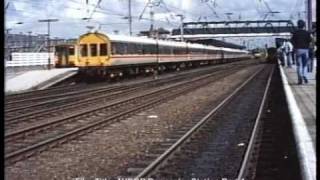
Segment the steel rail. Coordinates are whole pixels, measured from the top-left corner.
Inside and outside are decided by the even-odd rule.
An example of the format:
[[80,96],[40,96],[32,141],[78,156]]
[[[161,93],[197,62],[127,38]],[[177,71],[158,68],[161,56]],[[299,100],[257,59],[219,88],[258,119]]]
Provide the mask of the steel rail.
[[260,121],[265,105],[266,100],[268,95],[272,77],[274,70],[275,66],[273,66],[272,70],[268,78],[267,84],[264,93],[263,98],[260,104],[259,110],[256,118],[255,121],[254,127],[251,134],[249,144],[248,144],[244,158],[242,162],[242,164],[238,174],[237,179],[242,180],[240,179],[245,178],[246,172],[248,170],[247,166],[251,156],[258,131],[258,129],[260,125]]
[[[202,86],[204,82],[195,85],[189,81],[189,83],[184,82],[183,84],[189,84],[189,86],[185,87],[178,92],[174,92],[174,93],[166,97],[158,99],[153,100],[145,104],[140,105],[127,110],[118,114],[112,115],[107,118],[84,126],[73,130],[69,132],[55,137],[50,139],[45,140],[24,148],[5,155],[6,163],[16,161],[16,159],[20,160],[22,158],[28,157],[34,154],[34,150],[43,151],[49,147],[53,147],[57,145],[57,144],[61,144],[67,141],[75,138],[79,136],[79,135],[83,135],[95,129],[101,128],[98,126],[104,124],[111,122],[119,118],[125,117],[132,113],[164,101],[169,98],[174,97],[180,94],[182,94],[189,90]],[[195,78],[195,82],[201,79],[207,79],[204,77],[199,78]],[[167,92],[169,88],[164,88],[161,91]],[[169,87],[173,89],[179,85],[173,85]],[[209,77],[214,75],[206,75]],[[176,84],[182,84],[181,82]],[[232,69],[235,70],[237,69]]]
[[191,137],[193,133],[197,131],[202,125],[208,121],[210,117],[223,107],[228,102],[246,85],[260,72],[264,69],[262,67],[260,70],[256,72],[252,75],[244,82],[237,88],[227,97],[221,102],[212,110],[204,117],[194,126],[187,132],[176,142],[168,149],[155,160],[133,179],[138,179],[148,177],[152,172],[154,170],[162,163],[176,150],[189,138]]
[[[9,102],[4,106],[8,107],[8,105],[15,104],[23,102],[33,101],[39,99],[51,98],[62,97],[58,99],[48,100],[43,102],[39,102],[37,103],[31,102],[34,104],[27,106],[21,106],[13,108],[8,109],[6,108],[4,113],[8,113],[13,111],[20,110],[37,106],[42,105],[48,103],[57,102],[63,100],[67,100],[73,98],[77,98],[78,94],[89,92],[90,93],[99,93],[104,91],[115,90],[118,88],[120,89],[124,87],[130,87],[138,85],[142,85],[142,86],[146,83],[159,83],[162,81],[167,80],[172,78],[173,79],[179,78],[183,78],[185,76],[191,76],[195,73],[200,73],[198,72],[189,72],[185,74],[178,74],[177,76],[173,77],[169,77],[164,79],[152,80],[145,81],[141,83],[141,82],[121,86],[119,85],[108,87],[104,86],[100,87],[92,87],[89,89],[73,92],[68,92],[64,94],[52,95],[41,97],[34,98],[23,100],[18,100],[13,102]],[[202,71],[199,72],[201,73],[207,73],[205,72],[210,71],[214,70],[210,68],[211,69],[206,69]],[[215,67],[214,69],[220,70],[221,67]],[[69,96],[70,95],[75,95],[73,96]],[[64,96],[68,96],[68,97],[64,97]],[[94,91],[92,92],[89,91]]]
[[158,93],[162,93],[161,92],[170,90],[185,84],[190,84],[190,82],[196,82],[199,80],[204,79],[208,77],[217,75],[218,72],[215,73],[201,76],[193,79],[194,80],[190,80],[183,82],[178,83],[149,92],[142,95],[138,95],[124,100],[120,100],[110,104],[104,105],[90,109],[87,109],[80,112],[76,114],[70,115],[66,117],[62,118],[56,118],[56,119],[49,122],[42,123],[31,127],[24,128],[24,129],[11,132],[5,134],[5,141],[15,136],[24,134],[34,130],[38,130],[45,127],[62,122],[67,120],[73,118],[89,113],[113,106],[115,106],[119,104],[135,100],[144,97]]
[[[72,92],[67,92],[63,94],[54,94],[46,96],[41,97],[37,97],[28,99],[9,102],[6,104],[4,105],[8,107],[9,105],[22,103],[25,102],[30,102],[34,104],[27,106],[23,106],[23,105],[18,107],[7,109],[5,111],[6,113],[18,110],[32,107],[37,106],[48,103],[56,102],[58,101],[70,99],[75,98],[80,95],[80,96],[84,94],[84,95],[102,92],[105,91],[110,91],[120,89],[124,87],[125,86],[121,86],[117,87],[103,87],[88,89]],[[34,101],[38,100],[42,100],[44,99],[48,99],[50,100],[45,100],[42,102],[34,103]]]
[[[51,113],[64,108],[68,109],[68,107],[73,108],[75,108],[71,106],[80,106],[86,103],[89,103],[97,99],[106,98],[117,95],[127,93],[129,93],[143,87],[136,87],[138,88],[127,89],[123,89],[127,91],[124,92],[120,90],[115,91],[117,92],[107,94],[105,95],[100,95],[95,97],[87,98],[74,102],[65,103],[65,104],[60,106],[50,107],[42,109],[29,112],[25,113],[20,113],[20,115],[16,115],[12,117],[9,117],[5,119],[5,125],[9,125],[16,122],[20,122],[20,119],[23,118],[27,118],[31,116],[37,115],[40,116],[45,112],[45,114]],[[106,92],[110,91],[108,90],[104,91]],[[22,120],[25,121],[25,120],[26,119]]]

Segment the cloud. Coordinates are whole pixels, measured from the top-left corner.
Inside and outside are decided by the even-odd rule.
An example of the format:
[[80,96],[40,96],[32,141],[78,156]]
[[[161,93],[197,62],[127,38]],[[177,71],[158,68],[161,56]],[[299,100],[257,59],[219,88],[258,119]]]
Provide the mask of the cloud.
[[[98,0],[89,0],[88,6],[85,0],[67,0],[69,1],[59,0],[55,1],[51,0],[21,0],[17,1],[10,1],[10,5],[6,13],[6,27],[14,29],[10,32],[26,32],[31,31],[34,33],[46,33],[46,24],[37,22],[39,19],[52,18],[56,18],[60,21],[52,24],[52,36],[67,37],[76,37],[87,31],[86,26],[90,25],[97,26],[101,23],[101,31],[109,33],[113,33],[114,30],[118,30],[124,34],[128,34],[128,20],[124,18],[128,15],[128,0],[101,0],[100,6],[97,7],[95,12],[93,13],[94,8]],[[215,0],[215,7],[211,0],[206,1],[196,0],[163,0],[164,4],[154,4],[155,20],[154,22],[155,28],[162,27],[169,29],[180,27],[180,19],[174,15],[182,13],[185,17],[184,22],[200,20],[217,21],[227,20],[225,13],[230,12],[234,14],[230,17],[234,20],[238,20],[240,15],[242,20],[255,20],[262,19],[264,15],[268,10],[264,3],[258,0],[231,0],[227,1],[223,0]],[[293,21],[297,20],[299,11],[304,11],[304,5],[302,1],[298,0],[265,0],[273,11],[282,12],[268,18],[275,19],[289,19],[291,14]],[[148,30],[150,26],[149,6],[146,7],[147,0],[131,0],[132,4],[133,27],[133,31],[137,33],[142,30]],[[80,19],[86,17],[92,14],[92,19],[88,22]],[[145,11],[143,15],[144,19],[138,19],[145,7]],[[16,25],[15,22],[25,22],[21,25]],[[314,13],[316,0],[313,0]],[[219,17],[215,17],[214,13],[217,13]]]

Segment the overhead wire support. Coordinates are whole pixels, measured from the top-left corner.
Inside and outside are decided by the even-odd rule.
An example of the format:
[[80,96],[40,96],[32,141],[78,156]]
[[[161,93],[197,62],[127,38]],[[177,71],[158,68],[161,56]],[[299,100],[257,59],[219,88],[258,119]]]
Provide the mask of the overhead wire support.
[[212,11],[216,18],[220,18],[218,14],[213,7],[210,6],[210,3],[209,5],[207,1],[206,4],[210,9]]
[[88,17],[87,21],[89,22],[91,19],[93,15],[96,11],[96,9],[99,5],[101,2],[101,0],[98,0],[93,10],[89,16]]
[[150,17],[150,36],[153,36],[154,22],[154,14],[153,7],[155,6],[159,6],[161,3],[161,1],[157,0],[148,0],[148,1],[145,6],[142,12],[139,17],[139,20],[141,20],[144,14],[147,7],[149,7]]
[[51,65],[50,50],[50,23],[52,22],[56,22],[59,20],[57,19],[41,19],[43,20],[38,20],[38,22],[47,22],[48,28],[48,36],[47,40],[48,44],[48,68],[49,70],[51,69]]
[[181,41],[184,41],[183,35],[184,35],[183,23],[184,15],[180,14],[176,15],[176,16],[180,17],[181,25],[180,24],[180,29]]
[[131,37],[132,35],[132,22],[131,7],[131,0],[128,0],[128,14],[129,28],[129,33]]

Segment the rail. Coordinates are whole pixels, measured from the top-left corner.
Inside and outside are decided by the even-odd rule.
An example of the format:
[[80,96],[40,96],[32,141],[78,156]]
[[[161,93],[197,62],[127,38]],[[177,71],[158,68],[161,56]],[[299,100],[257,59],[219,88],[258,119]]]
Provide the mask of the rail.
[[295,99],[285,74],[280,64],[279,63],[280,72],[284,86],[286,97],[288,104],[289,112],[292,119],[293,129],[295,139],[299,157],[300,165],[302,171],[302,175],[304,180],[315,180],[316,178],[316,156],[311,137],[309,133],[308,132],[304,119]]
[[263,70],[261,69],[252,75],[235,90],[217,106],[212,110],[194,126],[185,134],[175,143],[148,166],[139,174],[134,178],[137,179],[147,177],[151,174],[154,169],[155,169],[162,163],[184,142],[189,138],[190,138],[193,133],[198,129],[206,122],[207,122],[209,118],[221,108],[228,102],[246,85],[260,72]]
[[274,70],[274,65],[268,79],[267,85],[264,92],[263,98],[261,102],[257,116],[255,120],[255,123],[254,128],[251,135],[249,143],[247,147],[246,153],[241,166],[237,179],[240,179],[238,180],[245,178],[246,172],[248,170],[247,166],[250,159],[250,157],[252,154],[252,152],[257,135],[261,117],[265,106],[265,101],[266,101],[270,86],[272,77]]

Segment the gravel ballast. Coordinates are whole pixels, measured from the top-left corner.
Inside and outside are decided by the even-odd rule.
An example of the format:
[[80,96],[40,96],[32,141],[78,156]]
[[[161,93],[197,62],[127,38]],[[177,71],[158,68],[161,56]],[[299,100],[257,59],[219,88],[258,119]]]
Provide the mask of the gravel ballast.
[[218,103],[222,96],[234,89],[247,77],[257,70],[258,66],[253,66],[240,71],[217,82],[209,84],[205,87],[197,89],[197,90],[176,98],[160,105],[118,122],[77,139],[50,150],[45,151],[26,160],[5,168],[5,179],[70,179],[79,177],[92,178],[96,178],[117,177],[127,170],[126,168],[137,159],[147,154],[151,146],[166,140],[166,136],[174,129],[181,127],[187,122],[192,120],[193,115],[200,112],[210,104]]

